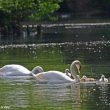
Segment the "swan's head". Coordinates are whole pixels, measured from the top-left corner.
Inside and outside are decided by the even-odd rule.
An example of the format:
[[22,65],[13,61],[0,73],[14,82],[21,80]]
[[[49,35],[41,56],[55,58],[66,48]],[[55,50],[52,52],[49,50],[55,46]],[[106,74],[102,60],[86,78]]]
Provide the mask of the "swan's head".
[[78,76],[80,74],[81,66],[81,62],[78,60],[76,60],[72,62],[72,65],[77,73]]
[[78,60],[74,60],[76,61],[73,61],[70,67],[72,77],[78,81],[79,82],[80,82],[80,78],[78,76],[80,73],[81,66],[81,62]]
[[41,66],[37,66],[33,68],[32,73],[36,74],[39,73],[44,72],[43,68]]
[[69,69],[65,69],[65,73],[67,74],[70,73]]

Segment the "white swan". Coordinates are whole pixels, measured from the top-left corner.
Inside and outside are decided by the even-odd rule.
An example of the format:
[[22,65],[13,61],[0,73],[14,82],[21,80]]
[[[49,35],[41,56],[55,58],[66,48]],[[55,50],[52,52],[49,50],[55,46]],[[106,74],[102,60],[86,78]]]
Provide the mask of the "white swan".
[[74,61],[73,61],[70,67],[70,69],[71,73],[74,78],[75,79],[72,79],[68,76],[62,72],[58,71],[52,71],[42,72],[35,75],[36,80],[40,83],[63,83],[76,82],[80,82],[80,80],[78,76],[76,75],[80,73],[80,69],[81,65],[80,61],[76,60]]
[[37,66],[31,71],[24,67],[24,66],[16,64],[9,64],[11,65],[6,65],[1,68],[0,69],[0,76],[30,76],[34,74],[36,74],[40,72],[43,72],[43,68],[39,66]]
[[103,74],[99,80],[99,82],[108,82],[108,79],[104,77],[106,76],[104,75]]

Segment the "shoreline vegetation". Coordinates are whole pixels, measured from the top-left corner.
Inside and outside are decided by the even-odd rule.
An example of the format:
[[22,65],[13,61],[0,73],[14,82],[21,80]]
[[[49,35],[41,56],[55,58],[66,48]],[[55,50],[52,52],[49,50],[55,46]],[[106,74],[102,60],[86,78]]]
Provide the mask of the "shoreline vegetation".
[[[38,0],[29,0],[28,2],[19,0],[14,1],[12,0],[1,0],[0,5],[0,16],[1,14],[0,21],[0,43],[4,43],[9,41],[10,39],[9,43],[13,43],[16,41],[18,42],[20,39],[20,43],[24,43],[24,42],[28,43],[33,42],[33,38],[35,38],[34,41],[42,43],[42,39],[45,35],[44,36],[45,32],[47,34],[45,38],[45,39],[49,38],[47,36],[53,36],[49,39],[51,39],[56,36],[57,33],[63,34],[62,30],[63,31],[67,32],[70,28],[75,29],[79,29],[91,27],[97,27],[95,28],[102,26],[101,29],[105,26],[109,26],[110,24],[110,4],[109,0],[82,0],[50,0],[46,1]],[[51,33],[54,35],[49,35],[49,33]],[[49,43],[49,40],[45,41]],[[55,28],[54,30],[54,26],[56,26]],[[51,29],[53,26],[53,30]],[[78,34],[74,35],[77,36],[77,35]],[[46,29],[41,29],[44,28]],[[58,35],[61,36],[63,35]]]
[[[36,21],[36,23],[31,22],[25,23],[27,22],[22,23],[22,29],[20,31],[19,35],[18,35],[14,33],[9,31],[7,27],[2,29],[2,31],[0,33],[0,45],[7,44],[22,44],[45,43],[55,43],[72,42],[84,42],[89,41],[87,42],[94,41],[109,41],[110,39],[109,35],[110,33],[109,29],[110,27],[110,22],[106,22],[105,21],[101,22],[85,22],[87,23],[82,22],[78,23],[80,22],[71,23],[69,22],[62,23],[64,22],[57,22],[51,23],[53,22],[48,23],[44,23],[40,25],[40,28]],[[5,35],[4,33],[5,31]]]
[[[97,40],[95,41],[104,40],[108,40],[110,39],[108,35],[110,34],[109,30],[110,24],[110,4],[109,0],[80,0],[50,0],[46,1],[38,0],[29,0],[28,2],[19,0],[14,1],[12,0],[1,0],[0,5],[0,16],[1,14],[0,21],[0,44],[14,44],[21,43],[19,44],[27,43],[25,44],[34,43],[49,43],[54,41],[56,43],[63,42],[67,41],[67,42],[71,41],[75,42],[78,41],[78,42],[82,40],[83,41],[82,37],[84,37],[84,41]],[[101,32],[99,32],[99,28],[101,28]],[[104,28],[108,28],[105,31]],[[67,38],[69,35],[69,41]],[[98,33],[98,35],[95,34]]]

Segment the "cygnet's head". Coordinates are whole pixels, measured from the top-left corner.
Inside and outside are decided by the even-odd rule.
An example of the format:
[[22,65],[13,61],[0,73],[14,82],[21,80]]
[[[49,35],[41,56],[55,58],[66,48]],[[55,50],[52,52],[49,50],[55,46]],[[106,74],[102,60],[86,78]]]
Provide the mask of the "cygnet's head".
[[104,82],[108,82],[108,79],[104,77],[106,76],[104,75],[102,75],[99,81]]
[[105,79],[105,75],[102,75],[101,77],[101,81],[103,81],[104,83]]
[[102,79],[106,77],[104,76],[103,74],[101,77]]
[[65,69],[65,73],[68,74],[69,72],[70,74],[69,69]]
[[65,69],[65,74],[71,78],[73,78],[69,70],[70,69]]
[[81,79],[82,82],[85,82],[87,80],[87,76],[85,75],[83,75]]
[[85,75],[83,75],[82,78],[85,79],[88,77]]
[[41,66],[37,66],[33,68],[32,73],[36,74],[39,73],[44,72],[43,68]]

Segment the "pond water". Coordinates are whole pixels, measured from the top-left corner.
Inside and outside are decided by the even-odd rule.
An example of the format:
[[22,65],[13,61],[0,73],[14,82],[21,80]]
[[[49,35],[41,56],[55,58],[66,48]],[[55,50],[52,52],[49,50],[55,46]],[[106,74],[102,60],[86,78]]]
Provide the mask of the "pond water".
[[72,84],[48,84],[37,84],[35,80],[31,78],[18,78],[14,79],[4,79],[0,80],[0,109],[3,110],[9,110],[7,109],[14,110],[95,110],[109,110],[110,108],[110,84],[90,83]]
[[[37,84],[35,79],[31,77],[18,77],[13,79],[11,78],[0,78],[0,110],[9,110],[7,109],[14,110],[109,110],[110,108],[110,84],[108,83],[91,83],[69,84]],[[81,61],[82,65],[82,68],[80,76],[85,75],[96,78],[97,80],[100,78],[101,74],[104,74],[108,79],[110,75],[110,61],[109,63],[110,58],[109,54],[110,50],[110,42],[108,41],[95,41],[93,42],[80,42],[74,43],[70,42],[60,43],[38,44],[32,44],[24,45],[26,44],[18,45],[6,45],[0,46],[0,66],[2,67],[3,65],[10,64],[20,64],[31,70],[37,65],[39,65],[43,67],[45,71],[50,70],[56,70],[63,71],[64,73],[65,68],[69,68],[72,61],[77,59]]]

